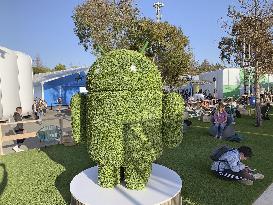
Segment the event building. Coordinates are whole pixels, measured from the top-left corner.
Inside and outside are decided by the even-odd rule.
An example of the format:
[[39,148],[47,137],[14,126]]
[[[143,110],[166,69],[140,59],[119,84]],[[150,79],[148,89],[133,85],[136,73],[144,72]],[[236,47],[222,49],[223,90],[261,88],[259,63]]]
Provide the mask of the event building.
[[[215,90],[217,94],[216,98],[238,97],[244,93],[244,74],[243,69],[237,68],[225,68],[225,69],[208,72],[202,73],[198,76],[197,77],[198,80],[196,83],[198,88],[203,90],[203,91],[207,90],[209,92],[213,94]],[[273,75],[270,75],[266,74],[260,79],[261,91],[263,92],[270,89],[273,85]],[[247,75],[246,80],[247,87],[246,88],[247,92],[250,91],[254,92],[253,83],[254,79],[250,77],[249,79]],[[199,83],[198,85],[198,81],[208,83]],[[198,93],[198,89],[194,89],[196,93],[197,91]],[[250,86],[247,85],[249,84]]]
[[86,82],[86,76],[89,68],[75,68],[73,69],[69,69],[61,71],[57,71],[48,73],[43,73],[34,75],[33,83],[34,89],[34,98],[37,99],[41,98],[47,102],[48,106],[55,106],[59,97],[62,97],[62,105],[69,105],[71,98],[75,93],[82,92],[86,92],[85,86]]

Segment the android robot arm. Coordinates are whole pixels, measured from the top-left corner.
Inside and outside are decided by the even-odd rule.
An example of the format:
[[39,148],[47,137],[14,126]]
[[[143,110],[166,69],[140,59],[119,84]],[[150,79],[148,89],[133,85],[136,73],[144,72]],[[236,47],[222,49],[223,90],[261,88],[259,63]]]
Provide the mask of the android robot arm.
[[173,148],[177,146],[182,140],[183,136],[183,120],[184,106],[184,102],[180,95],[176,93],[170,93],[163,96],[163,117],[162,122],[163,120],[162,133],[162,139],[164,147],[169,148]]
[[86,105],[86,96],[87,95],[78,93],[78,94],[73,95],[73,96],[71,99],[71,104],[70,102],[71,108],[71,114],[72,124],[71,122],[72,130],[72,135],[74,140],[77,144],[80,143],[85,143],[86,141],[86,116],[87,118],[86,110],[87,112]]

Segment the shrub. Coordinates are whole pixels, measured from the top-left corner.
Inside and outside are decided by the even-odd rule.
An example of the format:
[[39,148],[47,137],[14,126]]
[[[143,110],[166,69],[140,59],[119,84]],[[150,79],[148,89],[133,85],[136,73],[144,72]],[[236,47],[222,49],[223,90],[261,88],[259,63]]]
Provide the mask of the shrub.
[[[161,154],[163,149],[162,132],[162,85],[160,73],[154,63],[140,53],[135,51],[123,50],[115,50],[99,58],[92,66],[87,75],[87,104],[88,114],[86,115],[87,133],[87,143],[90,156],[98,163],[99,169],[99,184],[103,187],[112,187],[120,183],[120,170],[124,170],[125,180],[127,188],[132,189],[143,189],[148,181],[151,171],[152,162]],[[170,129],[165,129],[168,137],[176,139],[169,139],[169,144],[180,142],[181,134],[181,129],[174,130],[179,127],[170,125],[172,119],[176,119],[175,123],[178,123],[179,118],[166,116],[166,123]],[[174,95],[168,102],[165,110],[170,111],[174,114],[178,114],[182,104]],[[174,131],[179,136],[171,136],[170,131]],[[168,104],[173,102],[172,99],[178,106]]]
[[71,104],[70,102],[71,108],[71,114],[72,124],[71,122],[72,130],[72,134],[73,138],[76,143],[82,143],[86,141],[86,115],[87,117],[86,111],[87,113],[86,104],[86,96],[87,95],[78,93],[78,94],[73,95],[73,96],[71,99]]
[[172,148],[176,146],[182,141],[183,135],[183,122],[184,106],[184,102],[179,94],[173,92],[173,93],[166,94],[163,99],[163,125],[162,129],[163,135],[163,143],[165,147],[167,147]]

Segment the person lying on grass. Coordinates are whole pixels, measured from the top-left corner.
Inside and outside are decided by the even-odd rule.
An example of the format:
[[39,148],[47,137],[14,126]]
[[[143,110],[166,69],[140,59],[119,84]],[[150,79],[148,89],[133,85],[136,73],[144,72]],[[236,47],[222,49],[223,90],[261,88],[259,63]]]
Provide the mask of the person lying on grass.
[[250,169],[250,168],[241,162],[242,161],[246,160],[252,156],[252,149],[246,146],[242,146],[236,149],[230,149],[228,150],[219,157],[219,159],[214,161],[211,167],[211,169],[216,176],[221,178],[224,179],[231,180],[235,180],[240,182],[246,185],[252,185],[254,180],[263,179],[264,177],[265,176],[259,173],[254,173],[255,170]]

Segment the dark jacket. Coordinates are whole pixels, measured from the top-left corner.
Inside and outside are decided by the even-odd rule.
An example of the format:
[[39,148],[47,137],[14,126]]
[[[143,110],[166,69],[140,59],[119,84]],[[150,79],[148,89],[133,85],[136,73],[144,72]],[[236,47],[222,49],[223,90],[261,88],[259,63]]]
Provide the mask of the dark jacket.
[[[15,122],[22,121],[22,116],[17,112],[15,112],[13,116],[13,117],[15,121]],[[18,123],[16,127],[13,129],[16,131],[22,131],[23,129],[23,123]]]

